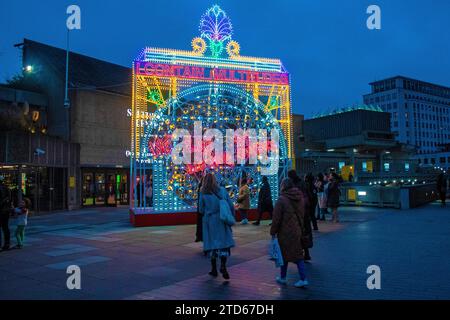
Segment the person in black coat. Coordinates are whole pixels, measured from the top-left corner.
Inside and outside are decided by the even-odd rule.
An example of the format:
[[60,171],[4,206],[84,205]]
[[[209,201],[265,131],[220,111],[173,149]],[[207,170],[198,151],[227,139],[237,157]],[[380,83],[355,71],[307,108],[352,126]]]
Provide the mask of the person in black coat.
[[[293,181],[295,186],[301,191],[303,197],[304,209],[304,236],[309,237],[312,248],[313,241],[313,237],[311,223],[310,208],[311,202],[310,198],[308,194],[308,189],[306,183],[303,182],[294,169],[293,169],[288,172],[288,177]],[[309,251],[310,248],[304,248],[304,260],[307,261],[311,260],[310,252]]]
[[197,216],[196,233],[196,237],[195,242],[202,242],[203,240],[203,235],[202,228],[203,222],[202,224],[203,216],[199,211],[199,206],[200,192],[202,185],[203,177],[201,177],[198,185],[197,194]]
[[[9,250],[10,246],[10,236],[9,221],[12,205],[12,196],[10,190],[4,185],[3,180],[3,176],[0,176],[0,246],[2,250]],[[3,232],[3,238],[4,242],[2,247],[1,245],[2,240],[1,238],[2,234]]]
[[259,225],[262,218],[263,213],[268,211],[272,219],[273,205],[271,191],[267,176],[263,176],[262,179],[262,184],[258,197],[258,219],[252,224],[257,226]]
[[316,188],[314,184],[314,176],[310,173],[308,173],[305,177],[304,179],[308,195],[310,202],[309,210],[308,213],[314,229],[316,231],[318,231],[318,227],[317,220],[315,213],[318,202],[317,192]]
[[437,181],[437,191],[439,195],[439,197],[443,206],[445,206],[446,197],[447,187],[447,181],[445,178],[444,173],[440,173],[438,176]]
[[327,207],[332,209],[333,218],[332,222],[338,223],[339,221],[338,213],[338,209],[340,202],[340,193],[341,195],[339,188],[340,182],[339,184],[340,179],[338,175],[334,172],[332,172],[329,176],[329,183],[327,191]]

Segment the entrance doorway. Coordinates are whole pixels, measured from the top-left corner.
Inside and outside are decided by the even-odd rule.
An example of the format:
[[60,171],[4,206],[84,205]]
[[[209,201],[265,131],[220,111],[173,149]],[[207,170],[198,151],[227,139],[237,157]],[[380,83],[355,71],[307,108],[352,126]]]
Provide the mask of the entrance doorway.
[[82,206],[109,206],[126,205],[129,203],[128,190],[128,170],[124,169],[90,168],[82,168]]

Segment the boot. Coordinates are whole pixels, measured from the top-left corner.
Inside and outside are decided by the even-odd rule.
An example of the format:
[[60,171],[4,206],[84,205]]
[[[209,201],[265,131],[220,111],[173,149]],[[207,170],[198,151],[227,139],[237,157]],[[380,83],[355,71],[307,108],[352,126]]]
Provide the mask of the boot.
[[227,258],[225,257],[221,257],[221,263],[220,272],[221,272],[224,279],[226,280],[230,279],[230,277],[228,273],[226,268],[226,264]]
[[209,271],[209,275],[214,276],[212,277],[216,277],[218,276],[216,260],[215,258],[211,258],[211,266],[212,268],[210,272]]

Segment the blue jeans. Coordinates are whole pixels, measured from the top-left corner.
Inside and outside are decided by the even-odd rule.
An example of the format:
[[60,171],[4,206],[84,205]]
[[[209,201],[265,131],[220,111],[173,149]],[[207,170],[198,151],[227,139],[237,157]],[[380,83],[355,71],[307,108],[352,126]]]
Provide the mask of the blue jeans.
[[[305,280],[306,276],[305,273],[305,269],[304,260],[302,259],[296,262],[296,263],[299,275],[301,280]],[[286,261],[284,265],[280,267],[280,274],[282,279],[285,279],[287,275],[288,263]]]

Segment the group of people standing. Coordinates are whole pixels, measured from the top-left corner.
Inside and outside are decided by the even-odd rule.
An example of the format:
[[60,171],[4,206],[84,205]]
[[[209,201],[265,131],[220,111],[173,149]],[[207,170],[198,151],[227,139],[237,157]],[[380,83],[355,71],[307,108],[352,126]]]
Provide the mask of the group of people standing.
[[[4,183],[2,175],[0,178],[0,245],[1,251],[5,251],[9,250],[11,246],[10,218],[16,219],[16,228],[15,235],[17,242],[15,248],[20,249],[23,247],[24,242],[25,228],[27,224],[29,209],[31,206],[31,201],[27,198],[14,200],[11,192]],[[13,207],[15,202],[17,202],[17,206]]]
[[[337,210],[339,203],[339,177],[333,172],[326,176],[319,174],[316,178],[311,174],[306,175],[303,180],[298,176],[295,170],[290,170],[287,178],[282,180],[280,187],[280,195],[274,206],[269,182],[267,177],[263,176],[258,196],[258,217],[253,224],[259,226],[264,213],[268,213],[272,219],[270,231],[271,236],[278,239],[284,262],[276,281],[281,284],[287,284],[286,278],[288,263],[294,263],[297,267],[300,279],[294,285],[298,287],[303,287],[308,285],[305,272],[305,261],[311,260],[309,249],[313,246],[313,230],[318,230],[318,220],[325,220],[325,214],[329,207],[333,212],[333,222],[339,222]],[[203,253],[210,258],[211,266],[210,276],[218,277],[217,260],[220,260],[220,272],[224,279],[228,280],[230,276],[227,270],[227,260],[231,253],[231,248],[235,246],[231,226],[221,220],[221,205],[226,204],[235,217],[235,209],[238,209],[241,218],[241,224],[248,224],[248,211],[250,207],[250,191],[246,178],[241,179],[236,207],[225,188],[219,186],[214,173],[207,173],[200,182],[198,192],[198,213],[196,241],[203,241]]]

